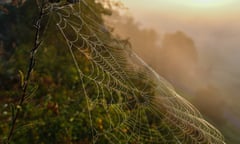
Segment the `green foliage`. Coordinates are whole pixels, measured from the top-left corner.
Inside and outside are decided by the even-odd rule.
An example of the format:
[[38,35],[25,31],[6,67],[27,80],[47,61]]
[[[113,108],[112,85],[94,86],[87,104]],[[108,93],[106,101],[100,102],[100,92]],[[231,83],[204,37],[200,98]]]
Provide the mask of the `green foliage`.
[[[32,74],[27,96],[29,97],[21,109],[21,113],[16,127],[16,131],[13,138],[12,143],[89,143],[90,136],[89,129],[89,121],[87,115],[87,110],[84,97],[78,96],[82,93],[78,79],[78,75],[75,67],[72,63],[72,60],[67,49],[63,47],[63,43],[57,43],[62,40],[61,36],[51,35],[55,32],[54,27],[49,26],[48,30],[52,30],[45,33],[48,40],[42,46],[36,56],[36,66]],[[29,60],[29,52],[33,46],[34,38],[34,29],[33,25],[38,12],[37,6],[34,2],[29,0],[22,6],[18,8],[17,7],[6,5],[10,13],[0,15],[1,23],[1,28],[0,32],[5,38],[1,40],[4,42],[4,48],[7,54],[2,56],[1,68],[0,75],[1,79],[0,92],[1,97],[0,120],[0,137],[6,138],[11,124],[11,111],[15,111],[16,107],[11,109],[10,103],[19,103],[16,101],[20,98],[21,92],[21,87]],[[100,15],[108,12],[99,4],[95,4],[94,0],[90,0],[90,4],[94,6]],[[98,22],[103,22],[100,18]]]
[[[1,79],[0,91],[1,101],[0,116],[1,123],[0,124],[0,136],[4,139],[6,139],[11,126],[11,120],[16,113],[16,109],[20,109],[20,115],[17,121],[16,130],[13,136],[11,143],[47,143],[91,143],[93,134],[89,131],[90,125],[86,100],[83,95],[83,91],[79,82],[79,76],[76,69],[69,52],[65,45],[63,38],[53,24],[49,23],[47,31],[41,36],[46,39],[39,50],[36,55],[36,64],[32,73],[30,83],[27,92],[27,100],[22,107],[14,106],[14,104],[17,104],[22,92],[21,89],[24,83],[24,77],[29,61],[29,52],[33,46],[34,40],[34,29],[33,25],[38,13],[37,5],[32,1],[28,0],[24,5],[18,8],[11,6],[6,6],[9,10],[10,14],[6,15],[0,15],[1,23],[2,28],[0,32],[4,37],[4,48],[7,54],[2,56],[3,60],[0,73]],[[103,107],[99,106],[99,110],[94,112],[95,117],[93,125],[102,131],[107,122],[103,115]],[[93,18],[98,17],[97,22],[103,23],[100,14],[110,14],[109,10],[103,8],[101,4],[96,4],[94,0],[87,1],[98,15]],[[77,57],[81,60],[81,68],[86,72],[90,72],[89,65],[81,56]],[[82,11],[88,16],[92,17],[94,15],[88,15],[89,8]],[[106,143],[107,139],[101,139],[99,143]],[[47,19],[44,19],[42,25],[47,25]],[[92,88],[92,94],[96,96],[96,91]],[[87,80],[85,84],[87,85]]]
[[[2,86],[5,102],[3,102],[5,107],[1,110],[6,115],[0,118],[6,122],[1,124],[1,136],[6,137],[10,127],[15,128],[11,143],[108,143],[188,143],[209,142],[224,143],[221,134],[213,127],[203,120],[199,112],[186,101],[179,96],[165,80],[161,79],[153,70],[146,65],[130,50],[128,42],[114,38],[111,32],[107,31],[103,23],[102,14],[109,14],[108,10],[104,9],[102,5],[92,0],[86,1],[82,1],[81,5],[70,5],[62,0],[59,4],[51,4],[49,8],[47,3],[40,20],[41,24],[35,40],[35,44],[41,43],[41,45],[37,50],[35,64],[29,82],[27,78],[23,83],[24,74],[29,73],[23,69],[28,65],[27,55],[32,46],[31,41],[34,41],[34,34],[28,24],[30,17],[24,15],[31,11],[29,7],[34,3],[28,0],[23,7],[14,9],[18,12],[16,18],[27,19],[21,21],[11,22],[14,26],[10,31],[15,34],[14,39],[10,41],[14,50],[10,51],[10,56],[6,58],[7,65],[2,67],[7,70],[3,73],[7,78],[4,82],[12,82],[8,88]],[[37,7],[31,8],[34,14],[38,12]],[[23,103],[17,104],[18,98],[21,98]],[[17,75],[12,79],[7,79],[13,75]],[[11,118],[17,118],[16,124]],[[5,104],[14,103],[12,107]],[[22,29],[22,33],[14,33]],[[19,97],[25,94],[26,87],[26,97]],[[7,39],[5,43],[9,42]]]

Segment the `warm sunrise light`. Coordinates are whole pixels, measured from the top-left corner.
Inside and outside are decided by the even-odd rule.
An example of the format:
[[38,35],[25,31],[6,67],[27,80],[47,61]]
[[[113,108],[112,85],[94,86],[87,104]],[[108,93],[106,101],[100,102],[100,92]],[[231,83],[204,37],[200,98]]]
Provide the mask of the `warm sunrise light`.
[[185,7],[192,8],[209,8],[220,9],[236,5],[233,3],[236,3],[236,0],[167,0],[169,1],[163,0],[120,0],[124,3],[129,4],[136,7],[145,7],[160,8],[166,6],[169,8],[172,7],[178,7],[187,8]]
[[206,23],[204,22],[215,21],[212,23],[222,22],[226,21],[230,19],[235,19],[235,14],[240,12],[238,7],[240,3],[240,1],[234,0],[166,0],[121,0],[132,12],[132,14],[142,20],[142,17],[146,17],[150,20],[153,16],[153,14],[158,16],[158,18],[161,14],[161,16],[166,18],[165,20],[170,19],[168,20],[180,19],[185,22],[189,22],[196,21],[196,17],[201,22]]
[[186,6],[187,4],[190,6],[207,7],[211,7],[222,6],[229,3],[230,2],[232,1],[230,0],[188,0],[188,3],[186,0]]

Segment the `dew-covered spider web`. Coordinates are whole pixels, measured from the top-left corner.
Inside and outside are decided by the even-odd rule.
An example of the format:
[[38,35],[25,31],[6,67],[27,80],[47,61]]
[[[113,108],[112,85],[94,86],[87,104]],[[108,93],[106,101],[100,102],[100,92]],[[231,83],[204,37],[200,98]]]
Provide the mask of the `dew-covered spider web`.
[[[223,138],[219,131],[203,119],[200,113],[187,101],[176,93],[173,87],[146,64],[133,52],[128,42],[115,38],[104,24],[99,13],[94,4],[87,0],[81,0],[75,3],[59,2],[61,3],[49,3],[45,5],[44,13],[48,20],[46,30],[46,34],[53,24],[56,28],[56,34],[62,35],[63,46],[60,48],[65,48],[72,59],[78,75],[79,87],[79,97],[84,97],[85,101],[85,107],[87,107],[88,123],[91,143],[106,143],[115,144],[119,143],[130,144],[204,144],[210,143],[213,144],[224,144]],[[46,21],[43,17],[42,21]]]

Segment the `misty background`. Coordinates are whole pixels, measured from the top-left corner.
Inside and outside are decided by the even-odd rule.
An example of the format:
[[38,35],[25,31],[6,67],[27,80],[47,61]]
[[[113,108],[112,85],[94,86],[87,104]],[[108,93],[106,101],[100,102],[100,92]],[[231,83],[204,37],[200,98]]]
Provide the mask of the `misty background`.
[[[240,55],[240,26],[239,7],[240,1],[236,2],[230,0],[229,7],[222,7],[221,11],[213,8],[209,9],[197,7],[192,7],[184,6],[180,8],[177,4],[171,4],[170,1],[152,0],[122,0],[129,2],[125,5],[130,9],[113,13],[108,24],[113,27],[115,34],[130,41],[135,52],[141,56],[146,62],[150,66],[171,83],[175,87],[177,92],[187,99],[197,107],[208,121],[218,128],[224,135],[229,144],[240,144],[240,69],[239,65]],[[148,2],[148,5],[144,4],[142,1]],[[0,49],[0,55],[4,51]],[[2,0],[1,3],[9,0]]]
[[191,21],[185,21],[187,19],[175,18],[167,13],[150,13],[144,14],[144,10],[136,15],[129,9],[123,13],[115,12],[110,18],[112,19],[107,23],[114,28],[114,32],[121,37],[130,41],[135,52],[141,56],[146,62],[164,78],[171,82],[179,93],[186,98],[197,107],[208,121],[220,129],[224,135],[228,143],[235,144],[240,143],[240,104],[240,68],[238,63],[240,58],[240,19],[232,15],[228,17],[231,21],[216,19],[216,17],[208,18],[208,22],[201,21],[204,17]]

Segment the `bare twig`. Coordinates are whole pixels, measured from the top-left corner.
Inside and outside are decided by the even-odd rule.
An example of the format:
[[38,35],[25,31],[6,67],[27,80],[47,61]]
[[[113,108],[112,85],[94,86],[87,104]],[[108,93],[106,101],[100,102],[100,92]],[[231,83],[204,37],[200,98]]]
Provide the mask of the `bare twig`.
[[15,129],[17,121],[18,117],[19,119],[20,111],[21,109],[24,104],[24,103],[27,98],[27,90],[29,85],[31,74],[31,73],[33,70],[35,63],[35,55],[37,50],[41,44],[41,41],[39,41],[40,27],[40,23],[44,14],[43,9],[44,3],[42,3],[39,16],[35,26],[36,27],[36,31],[35,36],[34,45],[31,51],[30,56],[29,64],[25,79],[24,78],[24,83],[22,87],[22,94],[20,98],[18,105],[17,103],[17,108],[16,112],[12,118],[12,123],[7,139],[6,143],[9,144],[14,134]]

